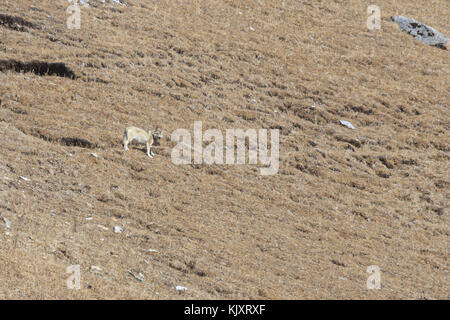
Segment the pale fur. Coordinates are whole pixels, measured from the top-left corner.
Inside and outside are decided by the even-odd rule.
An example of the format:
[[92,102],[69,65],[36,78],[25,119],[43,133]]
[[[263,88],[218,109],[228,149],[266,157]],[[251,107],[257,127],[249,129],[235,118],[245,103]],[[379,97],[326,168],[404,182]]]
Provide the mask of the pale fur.
[[123,140],[123,145],[125,150],[128,151],[128,144],[134,141],[142,144],[146,144],[146,150],[148,157],[152,158],[154,154],[152,151],[152,147],[154,142],[162,138],[162,131],[159,131],[157,127],[154,131],[150,129],[147,131],[137,127],[131,126],[126,128],[124,133]]

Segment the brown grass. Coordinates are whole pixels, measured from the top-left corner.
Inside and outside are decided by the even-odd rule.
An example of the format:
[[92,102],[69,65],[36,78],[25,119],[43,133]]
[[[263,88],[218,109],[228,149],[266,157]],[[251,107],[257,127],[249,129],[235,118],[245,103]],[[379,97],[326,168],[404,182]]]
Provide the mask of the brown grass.
[[[39,299],[91,298],[200,299],[326,299],[448,299],[449,179],[449,52],[430,47],[399,31],[388,17],[397,14],[413,17],[450,36],[446,13],[450,12],[449,1],[436,0],[423,4],[411,1],[377,1],[382,11],[382,30],[370,31],[366,27],[368,1],[148,1],[128,0],[129,7],[110,5],[82,9],[82,30],[66,29],[67,1],[3,1],[0,6],[0,13],[21,18],[31,23],[27,29],[0,23],[0,60],[62,62],[80,78],[74,79],[5,70],[0,73],[0,213],[12,222],[8,230],[0,218],[0,298]],[[120,139],[126,125],[162,126],[168,134],[178,128],[192,129],[194,121],[201,120],[204,128],[281,128],[280,171],[275,176],[261,177],[257,166],[173,165],[169,154],[173,143],[166,137],[151,161],[138,146],[123,152]],[[81,264],[82,290],[66,289],[67,266]],[[382,290],[366,290],[367,266],[377,265],[381,268]],[[355,131],[338,124],[342,118],[355,124]],[[179,284],[189,289],[180,296],[174,289]],[[139,282],[129,272],[144,274],[145,282]],[[118,224],[124,232],[116,235],[112,230]],[[101,273],[89,271],[92,265],[101,267]],[[77,146],[72,139],[83,139],[88,142]]]

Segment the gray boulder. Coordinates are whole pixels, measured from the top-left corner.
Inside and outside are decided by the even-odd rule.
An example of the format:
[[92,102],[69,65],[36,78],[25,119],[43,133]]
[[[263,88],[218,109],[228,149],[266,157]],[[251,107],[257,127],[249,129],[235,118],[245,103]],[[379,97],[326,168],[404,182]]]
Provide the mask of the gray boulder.
[[391,20],[397,23],[399,27],[402,31],[407,33],[411,35],[420,40],[426,44],[448,50],[450,49],[450,39],[446,37],[433,28],[411,18],[407,18],[402,16],[392,16]]

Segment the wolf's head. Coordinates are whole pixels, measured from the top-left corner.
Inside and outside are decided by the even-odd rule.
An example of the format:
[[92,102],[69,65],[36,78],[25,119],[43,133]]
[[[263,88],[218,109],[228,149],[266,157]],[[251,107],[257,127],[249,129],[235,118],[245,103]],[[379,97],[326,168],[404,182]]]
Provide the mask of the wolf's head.
[[158,128],[157,128],[155,129],[151,132],[151,133],[153,137],[156,141],[161,140],[159,139],[163,138],[163,130],[162,130]]

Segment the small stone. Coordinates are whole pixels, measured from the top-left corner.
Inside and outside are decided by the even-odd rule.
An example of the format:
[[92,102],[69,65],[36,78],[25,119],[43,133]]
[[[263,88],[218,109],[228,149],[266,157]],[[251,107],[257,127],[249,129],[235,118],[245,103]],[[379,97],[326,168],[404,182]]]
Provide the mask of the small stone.
[[176,286],[176,288],[175,289],[179,292],[183,292],[187,290],[187,288],[183,286]]
[[132,272],[133,271],[128,271],[130,275],[131,275],[137,280],[143,282],[145,281],[145,278],[141,272],[140,271],[137,275]]
[[102,269],[100,267],[93,265],[90,267],[90,269],[92,272],[96,272],[98,273],[102,271]]
[[340,120],[341,125],[343,125],[353,130],[354,129],[356,128],[348,121],[344,120]]
[[123,230],[120,226],[115,226],[114,229],[115,234],[116,233],[120,233],[124,231]]
[[3,219],[7,228],[9,229],[11,226],[11,222],[5,217],[3,217]]

